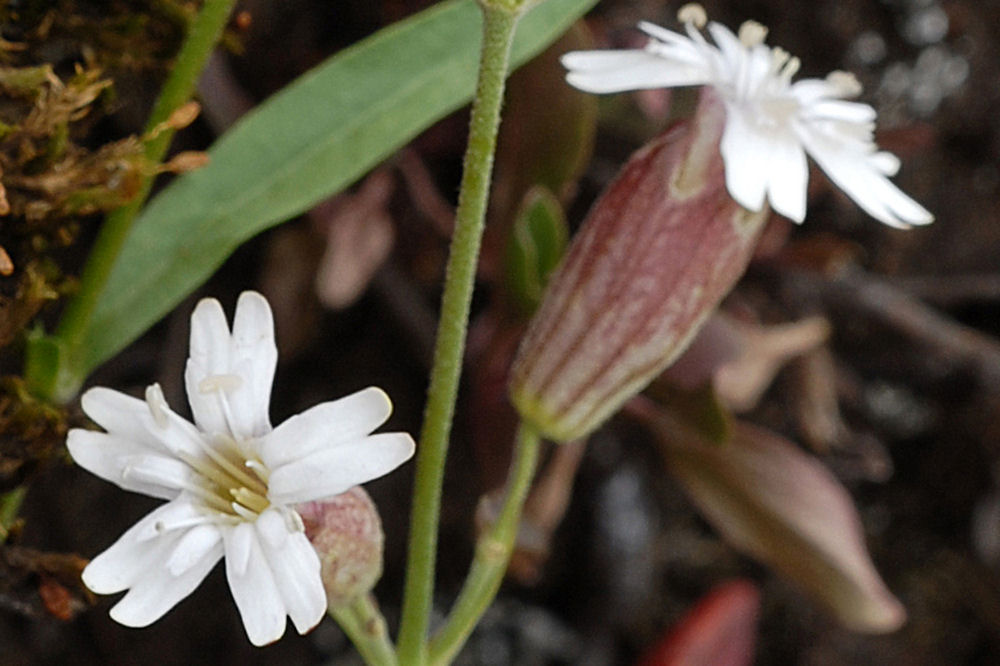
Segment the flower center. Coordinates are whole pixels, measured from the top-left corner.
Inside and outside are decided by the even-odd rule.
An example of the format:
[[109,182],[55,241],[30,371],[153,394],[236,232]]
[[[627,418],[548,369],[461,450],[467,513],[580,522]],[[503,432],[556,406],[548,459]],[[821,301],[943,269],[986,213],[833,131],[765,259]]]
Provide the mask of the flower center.
[[[200,498],[206,507],[229,519],[252,521],[271,505],[268,496],[269,470],[256,455],[255,441],[236,438],[227,434],[215,434],[210,439],[199,433],[192,438],[197,443],[198,451],[180,450],[175,453],[179,460],[196,473],[196,482],[183,484],[184,489]],[[173,415],[166,403],[159,385],[155,384],[147,388],[146,401],[154,421],[161,428],[168,428]],[[229,420],[229,407],[225,389],[232,388],[234,376],[207,377],[198,388],[203,391],[216,393],[220,401],[222,410]]]
[[180,458],[198,474],[202,483],[200,496],[205,499],[209,507],[222,513],[250,521],[256,520],[259,514],[271,506],[267,496],[268,469],[256,458],[247,458],[244,453],[247,442],[239,442],[226,435],[215,435],[210,443],[205,443],[202,448],[203,456],[180,453]]

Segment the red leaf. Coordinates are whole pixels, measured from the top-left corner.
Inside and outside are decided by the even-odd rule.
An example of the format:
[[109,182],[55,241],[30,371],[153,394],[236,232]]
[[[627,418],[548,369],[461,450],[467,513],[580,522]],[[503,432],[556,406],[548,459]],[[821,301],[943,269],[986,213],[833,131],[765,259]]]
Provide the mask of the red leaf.
[[760,608],[760,594],[755,585],[747,580],[736,580],[719,585],[701,599],[666,635],[637,662],[637,666],[747,666],[753,662]]

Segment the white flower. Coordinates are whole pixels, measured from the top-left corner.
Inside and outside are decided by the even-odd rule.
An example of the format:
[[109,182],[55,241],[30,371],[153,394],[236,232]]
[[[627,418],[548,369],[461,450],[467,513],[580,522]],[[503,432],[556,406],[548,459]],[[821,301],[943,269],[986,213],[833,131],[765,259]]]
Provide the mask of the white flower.
[[716,44],[710,44],[695,26],[705,24],[701,7],[688,5],[680,14],[688,36],[642,22],[638,27],[652,39],[643,50],[569,52],[561,58],[570,84],[582,90],[599,94],[651,88],[711,85],[722,98],[728,113],[720,149],[725,165],[727,189],[736,201],[749,210],[760,211],[767,199],[774,210],[799,223],[805,218],[808,171],[806,153],[866,212],[888,225],[901,228],[933,222],[933,216],[888,180],[899,170],[899,160],[890,153],[878,151],[873,136],[876,113],[871,106],[842,99],[860,94],[860,86],[851,75],[836,71],[824,79],[792,80],[800,61],[779,48],[770,48],[763,43],[767,29],[751,21],[741,26],[739,38],[719,23],[710,23],[707,29]]
[[267,411],[277,356],[270,306],[261,294],[244,292],[238,302],[231,334],[221,304],[212,298],[200,301],[191,318],[190,355],[184,376],[195,425],[174,413],[168,406],[157,383],[147,388],[145,402],[106,388],[92,388],[82,396],[83,410],[107,432],[73,429],[66,444],[74,460],[85,469],[125,489],[169,500],[137,523],[85,568],[82,579],[92,591],[104,594],[129,591],[111,610],[111,617],[126,626],[139,627],[153,623],[195,588],[224,555],[227,579],[250,640],[257,646],[277,640],[284,634],[287,614],[301,634],[320,622],[327,607],[318,558],[306,536],[294,504],[336,495],[358,484],[386,474],[412,456],[415,443],[405,433],[368,434],[387,419],[392,405],[383,391],[371,387],[336,401],[320,404],[272,429]]

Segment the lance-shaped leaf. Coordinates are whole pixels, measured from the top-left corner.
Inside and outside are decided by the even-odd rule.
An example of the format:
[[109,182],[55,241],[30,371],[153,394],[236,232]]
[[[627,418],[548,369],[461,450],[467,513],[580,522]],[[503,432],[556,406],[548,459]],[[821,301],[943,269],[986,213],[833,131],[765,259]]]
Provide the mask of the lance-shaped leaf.
[[681,421],[647,404],[641,408],[658,435],[668,467],[706,517],[733,546],[776,569],[830,609],[847,628],[860,632],[880,633],[894,631],[905,621],[905,610],[881,580],[867,552],[862,524],[848,492],[818,460],[769,430],[736,422],[730,442],[721,445],[704,441]]
[[[341,52],[304,75],[243,118],[210,149],[210,165],[179,178],[151,202],[136,223],[121,252],[90,324],[78,358],[70,358],[72,376],[65,383],[79,382],[92,369],[133,340],[205,280],[242,243],[263,230],[303,212],[317,202],[346,187],[437,120],[467,103],[474,90],[481,37],[481,14],[474,0],[456,0],[442,3],[387,28]],[[597,1],[593,0],[549,0],[535,7],[519,21],[511,58],[516,67],[542,50]]]
[[557,442],[585,437],[676,358],[745,270],[768,209],[753,214],[736,203],[727,192],[719,144],[725,120],[724,104],[707,88],[693,118],[637,151],[595,204],[548,287],[542,303],[531,322],[511,372],[511,397],[521,416]]

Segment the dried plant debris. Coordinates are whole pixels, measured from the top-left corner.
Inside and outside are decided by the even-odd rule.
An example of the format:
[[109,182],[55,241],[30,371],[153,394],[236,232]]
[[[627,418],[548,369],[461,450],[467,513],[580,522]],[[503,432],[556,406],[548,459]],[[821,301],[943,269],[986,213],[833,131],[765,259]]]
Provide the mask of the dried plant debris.
[[55,299],[68,288],[51,254],[76,239],[81,216],[117,208],[137,193],[142,173],[148,168],[141,139],[131,137],[90,150],[77,143],[78,124],[89,116],[111,83],[95,67],[79,67],[71,78],[62,81],[48,65],[24,67],[0,67],[0,184],[0,274],[5,278],[0,286],[0,345],[5,346],[13,342],[46,302]]
[[8,63],[31,61],[56,63],[79,60],[84,51],[105,68],[148,74],[161,71],[175,49],[187,23],[194,14],[196,3],[178,0],[26,0],[18,3],[5,3],[0,10],[0,23],[6,48],[0,43],[0,58],[5,58]]
[[[139,125],[195,6],[170,0],[152,4],[120,0],[107,3],[31,2],[12,3],[0,8],[0,281],[0,348],[15,342],[45,303],[71,290],[72,283],[61,275],[62,249],[73,244],[89,217],[113,210],[135,199],[146,176],[165,171],[180,172],[199,167],[206,160],[203,153],[183,152],[163,166],[148,161],[145,144],[168,127],[176,129],[189,123],[198,113],[196,104],[185,119],[172,119],[146,136],[107,134],[116,125],[127,127]],[[116,97],[116,91],[127,91],[127,97]],[[101,122],[113,114],[114,123]],[[131,106],[136,117],[127,119]]]
[[33,618],[51,616],[66,622],[92,603],[92,596],[80,582],[80,573],[87,562],[77,555],[45,552],[0,543],[0,609],[6,609]]
[[74,143],[74,124],[86,118],[102,93],[110,87],[111,81],[103,78],[96,68],[78,67],[74,75],[63,83],[48,65],[24,68],[0,68],[0,88],[5,94],[0,107],[0,164],[5,192],[4,202],[0,206],[12,218],[22,218],[30,225],[99,212],[121,206],[137,193],[144,167],[143,144],[138,138],[131,137],[90,150]]
[[64,411],[33,398],[19,378],[5,377],[0,380],[0,493],[11,490],[23,483],[40,465],[57,455],[62,455],[62,446],[67,430],[66,415]]

